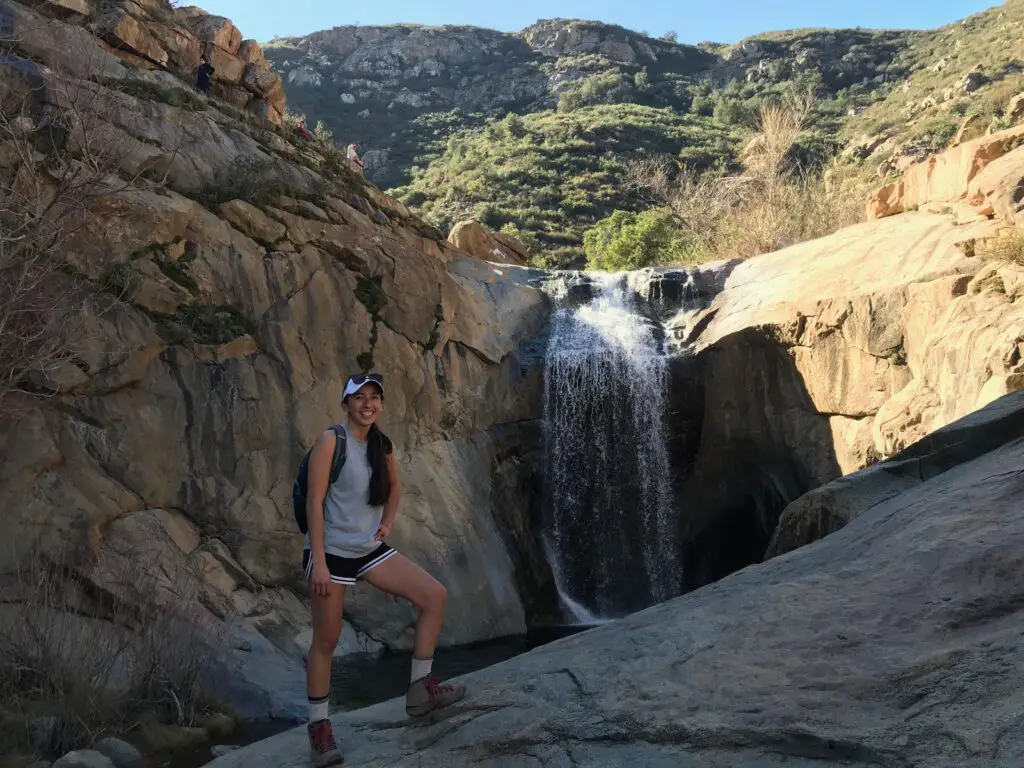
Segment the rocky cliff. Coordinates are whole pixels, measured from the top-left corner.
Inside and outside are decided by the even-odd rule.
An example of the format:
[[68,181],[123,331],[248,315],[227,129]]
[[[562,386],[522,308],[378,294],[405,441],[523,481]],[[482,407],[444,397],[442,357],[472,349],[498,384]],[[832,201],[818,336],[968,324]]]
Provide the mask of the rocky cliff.
[[[73,309],[56,355],[15,383],[28,393],[6,400],[0,435],[0,498],[9,545],[0,555],[0,570],[8,572],[30,553],[40,553],[90,586],[74,607],[87,615],[99,594],[121,605],[142,599],[172,608],[187,594],[196,620],[231,626],[232,652],[251,677],[284,674],[238,693],[244,714],[295,714],[301,697],[301,635],[308,622],[299,570],[302,542],[292,519],[290,488],[298,460],[325,426],[341,420],[339,389],[348,374],[373,369],[389,381],[384,428],[396,442],[405,491],[393,543],[446,582],[453,600],[442,642],[455,644],[526,631],[524,595],[538,595],[545,578],[529,520],[540,372],[517,352],[545,321],[547,299],[516,277],[525,271],[481,263],[442,240],[398,203],[347,170],[337,151],[277,125],[274,110],[234,110],[231,79],[210,100],[194,95],[167,65],[190,62],[204,46],[221,74],[257,53],[228,21],[153,1],[143,7],[131,2],[96,17],[89,5],[9,4],[12,46],[0,65],[0,95],[4,109],[0,162],[5,216],[29,193],[49,194],[60,222],[26,210],[36,232],[60,232],[59,271],[76,275]],[[415,614],[403,604],[356,590],[346,606],[346,620],[372,634],[372,642],[350,628],[348,649],[409,646]],[[145,570],[145,595],[123,581],[125,568]]]
[[40,61],[76,76],[99,75],[121,80],[127,67],[152,76],[143,79],[152,86],[176,87],[183,83],[194,84],[201,56],[205,55],[216,70],[211,86],[211,94],[222,101],[273,123],[279,123],[285,108],[285,97],[280,76],[272,72],[260,46],[255,40],[245,39],[228,18],[212,15],[197,7],[176,8],[161,0],[94,2],[87,0],[50,0],[20,4],[12,1],[2,5],[8,28],[1,38],[11,53]]
[[[688,438],[691,459],[682,480],[686,527],[695,540],[692,558],[698,584],[703,561],[714,576],[714,550],[734,551],[741,519],[747,531],[756,531],[754,550],[768,543],[782,509],[806,490],[899,453],[928,434],[1006,394],[1024,388],[1024,305],[1024,254],[1010,203],[1024,181],[1024,149],[1017,148],[1017,129],[970,142],[911,169],[900,183],[909,190],[925,168],[931,171],[932,206],[842,230],[834,235],[736,265],[722,265],[707,278],[724,286],[708,303],[681,312],[674,321],[682,345],[694,355],[680,375],[699,382],[702,399],[684,403],[683,413],[696,413],[687,425],[704,424],[697,439]],[[722,450],[735,452],[747,482],[736,489],[721,462]],[[729,514],[709,521],[707,510],[729,510]]]

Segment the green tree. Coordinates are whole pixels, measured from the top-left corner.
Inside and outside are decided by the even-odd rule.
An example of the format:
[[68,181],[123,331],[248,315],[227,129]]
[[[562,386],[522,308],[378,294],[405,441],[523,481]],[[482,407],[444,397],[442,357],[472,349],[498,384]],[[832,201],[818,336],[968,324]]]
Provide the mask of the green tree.
[[749,120],[749,113],[745,106],[742,102],[726,97],[720,97],[715,105],[713,113],[714,119],[720,123],[727,125],[741,125]]
[[640,213],[618,210],[589,230],[584,235],[584,247],[589,269],[612,271],[631,270],[657,265],[687,261],[691,252],[690,243],[685,233],[677,227],[668,213],[661,209],[651,209]]
[[526,135],[527,131],[523,119],[519,115],[509,112],[502,122],[506,136],[516,138],[520,138]]
[[570,113],[582,107],[584,103],[583,98],[578,88],[570,87],[562,91],[557,107],[558,111],[562,113]]

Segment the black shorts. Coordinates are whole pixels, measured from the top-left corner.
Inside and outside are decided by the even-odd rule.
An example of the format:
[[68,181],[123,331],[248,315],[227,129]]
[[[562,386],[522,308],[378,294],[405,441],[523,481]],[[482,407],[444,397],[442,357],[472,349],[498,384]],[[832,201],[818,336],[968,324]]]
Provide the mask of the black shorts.
[[[353,585],[370,570],[397,553],[397,550],[382,542],[378,548],[368,555],[356,558],[341,557],[330,553],[325,554],[326,564],[331,575],[331,581],[338,584],[347,585]],[[310,579],[312,568],[310,550],[304,548],[303,557],[303,569],[306,579]]]

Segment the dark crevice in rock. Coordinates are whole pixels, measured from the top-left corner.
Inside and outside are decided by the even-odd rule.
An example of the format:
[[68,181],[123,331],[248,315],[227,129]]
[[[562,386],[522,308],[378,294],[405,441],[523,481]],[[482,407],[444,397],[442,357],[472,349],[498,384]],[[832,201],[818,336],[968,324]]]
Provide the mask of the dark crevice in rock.
[[685,590],[695,589],[763,559],[780,516],[788,504],[811,489],[841,474],[833,449],[828,415],[817,413],[791,357],[767,335],[754,329],[729,336],[698,355],[672,360],[668,397],[669,450],[674,471],[674,497],[680,520]]
[[558,745],[567,750],[569,745],[600,744],[627,746],[632,743],[643,743],[712,753],[727,750],[734,759],[738,750],[777,755],[787,758],[804,758],[832,763],[885,766],[895,768],[911,764],[891,751],[874,748],[848,738],[835,738],[807,731],[794,729],[762,730],[726,727],[720,728],[691,727],[684,724],[655,723],[630,717],[620,730],[614,720],[603,722],[604,733],[590,737],[577,732],[559,728],[557,733],[545,729],[544,735],[523,737],[484,747],[476,754],[482,758],[521,755],[534,748]]
[[[195,404],[189,387],[185,380],[180,367],[177,354],[172,351],[164,356],[164,361],[181,395],[185,419],[183,431],[184,435],[184,445],[187,455],[188,467],[197,467],[197,458],[195,454],[193,438],[193,431],[195,427]],[[178,493],[183,502],[180,506],[184,508],[192,508],[202,504],[204,494],[194,473],[189,473],[182,481]]]

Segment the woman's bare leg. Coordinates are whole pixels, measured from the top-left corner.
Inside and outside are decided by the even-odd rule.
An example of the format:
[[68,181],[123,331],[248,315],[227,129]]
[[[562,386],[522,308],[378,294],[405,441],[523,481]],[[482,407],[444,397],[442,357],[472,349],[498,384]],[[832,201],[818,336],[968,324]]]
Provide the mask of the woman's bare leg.
[[327,596],[311,594],[312,620],[313,635],[307,657],[307,694],[310,700],[321,700],[329,695],[332,659],[342,630],[342,617],[345,592],[345,586],[331,582]]
[[414,647],[414,658],[429,659],[433,657],[443,621],[447,595],[446,588],[421,567],[397,552],[361,576],[367,582],[385,592],[408,600],[419,610]]
[[307,692],[310,709],[310,720],[307,727],[310,745],[312,763],[317,768],[323,768],[339,764],[343,761],[343,755],[337,744],[328,716],[332,660],[342,629],[342,615],[345,587],[332,582],[329,586],[327,596],[311,594],[312,622],[313,634],[307,657]]
[[431,673],[433,657],[444,616],[447,593],[444,587],[423,569],[400,554],[395,554],[363,575],[363,579],[385,592],[408,599],[419,610],[409,686],[406,695],[406,713],[413,717],[424,715],[435,709],[455,703],[465,697],[466,689],[462,684],[442,684]]

